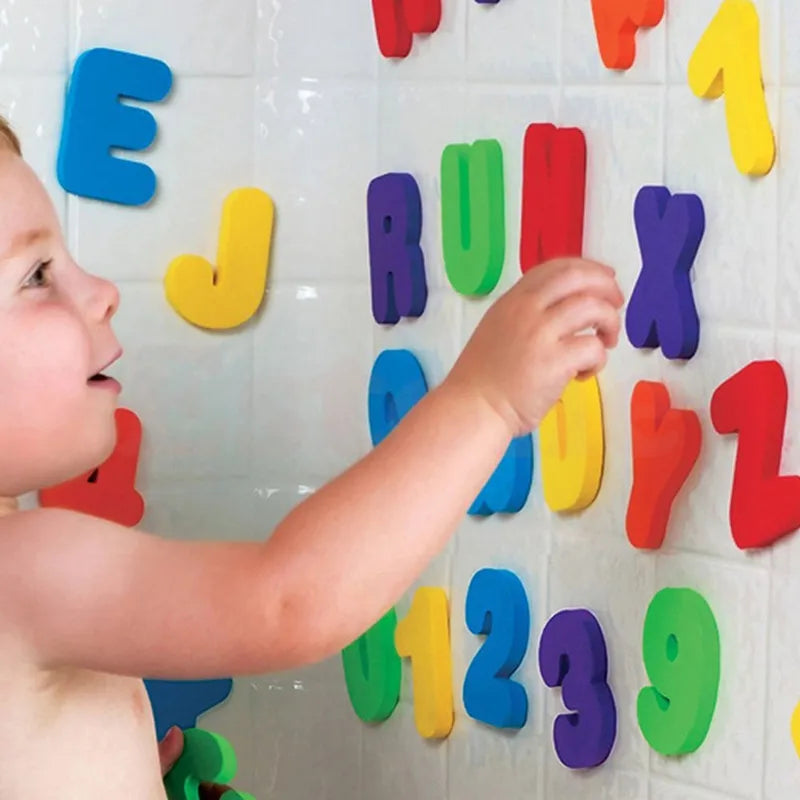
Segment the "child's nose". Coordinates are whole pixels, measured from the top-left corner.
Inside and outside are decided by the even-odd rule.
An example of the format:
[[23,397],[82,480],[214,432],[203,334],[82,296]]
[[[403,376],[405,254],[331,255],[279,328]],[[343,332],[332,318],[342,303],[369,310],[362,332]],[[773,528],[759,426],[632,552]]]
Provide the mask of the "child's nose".
[[119,291],[115,284],[108,280],[94,276],[91,279],[93,283],[92,290],[90,296],[90,314],[92,318],[97,321],[104,322],[110,320],[116,312],[119,306],[120,298]]

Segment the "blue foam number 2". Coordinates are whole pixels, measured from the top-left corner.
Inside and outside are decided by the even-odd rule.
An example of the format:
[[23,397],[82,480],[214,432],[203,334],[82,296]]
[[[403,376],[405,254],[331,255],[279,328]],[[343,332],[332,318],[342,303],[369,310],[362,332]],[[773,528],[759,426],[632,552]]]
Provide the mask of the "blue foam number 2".
[[525,656],[528,645],[530,625],[530,613],[527,595],[519,578],[511,571],[499,569],[482,569],[473,576],[468,590],[466,602],[466,625],[473,634],[487,636],[485,642],[472,661],[466,673],[463,689],[463,700],[467,712],[472,718],[499,728],[522,728],[527,721],[528,705],[527,694],[523,686],[510,679]]
[[155,119],[147,110],[122,104],[119,98],[124,97],[147,102],[162,101],[172,88],[172,73],[167,65],[159,60],[131,53],[103,48],[96,48],[82,53],[75,64],[68,88],[57,167],[58,179],[63,189],[73,194],[133,206],[143,205],[153,197],[156,187],[156,176],[152,169],[144,164],[111,156],[111,147],[137,151],[149,147],[155,139],[157,127]]
[[468,513],[473,516],[486,516],[496,513],[516,513],[522,509],[529,496],[533,475],[533,447],[532,438],[530,434],[513,439],[498,466],[470,508]]
[[561,715],[556,718],[553,731],[555,750],[560,761],[569,768],[578,769],[596,767],[607,759],[613,747],[617,729],[617,714],[613,695],[607,683],[607,652],[601,627],[592,613],[584,609],[569,609],[555,614],[548,622],[541,635],[539,651],[540,674],[549,687],[561,686],[563,704],[574,713]]

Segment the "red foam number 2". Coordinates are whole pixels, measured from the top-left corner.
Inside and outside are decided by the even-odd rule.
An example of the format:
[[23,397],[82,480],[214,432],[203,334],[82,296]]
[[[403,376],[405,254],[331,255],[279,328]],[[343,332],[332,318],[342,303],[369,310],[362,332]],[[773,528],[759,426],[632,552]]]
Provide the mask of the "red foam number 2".
[[800,476],[780,476],[779,471],[787,408],[788,389],[784,370],[777,361],[761,361],[751,363],[719,386],[712,397],[711,416],[716,431],[723,434],[737,432],[739,436],[730,506],[730,524],[734,541],[742,549],[764,547],[800,527]]
[[387,58],[405,58],[411,51],[413,34],[432,33],[437,30],[441,17],[441,0],[372,0],[373,13],[378,43],[381,54]]
[[39,500],[41,506],[66,508],[106,519],[132,528],[141,521],[144,513],[144,500],[134,487],[142,435],[142,425],[135,413],[127,409],[118,409],[115,415],[117,434],[117,444],[111,456],[99,467],[69,481],[40,491]]

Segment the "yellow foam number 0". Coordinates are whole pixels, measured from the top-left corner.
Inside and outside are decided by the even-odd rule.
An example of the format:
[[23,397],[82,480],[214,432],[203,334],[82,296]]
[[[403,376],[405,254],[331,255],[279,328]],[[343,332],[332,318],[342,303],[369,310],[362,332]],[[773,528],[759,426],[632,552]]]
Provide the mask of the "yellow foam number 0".
[[405,618],[398,623],[395,632],[395,646],[399,656],[411,658],[412,669],[415,723],[420,735],[425,738],[443,738],[448,736],[453,726],[454,715],[448,610],[447,596],[443,588],[421,587],[415,593],[410,610]]
[[717,99],[724,93],[727,123],[731,148],[735,164],[742,173],[750,175],[763,175],[769,172],[775,160],[775,141],[768,114],[761,71],[758,12],[751,0],[723,0],[722,4],[703,35],[690,60],[688,71],[689,85],[697,96],[709,99]]
[[599,491],[602,476],[604,453],[603,421],[599,386],[596,377],[585,380],[574,380],[569,383],[560,399],[541,423],[539,432],[544,496],[549,507],[555,511],[576,511],[587,507],[593,502]]
[[274,206],[270,196],[257,188],[240,188],[229,194],[224,203],[218,249],[217,268],[199,255],[181,255],[172,261],[165,277],[165,288],[168,301],[179,314],[192,324],[209,329],[230,329],[243,324],[256,312],[264,297],[274,216]]

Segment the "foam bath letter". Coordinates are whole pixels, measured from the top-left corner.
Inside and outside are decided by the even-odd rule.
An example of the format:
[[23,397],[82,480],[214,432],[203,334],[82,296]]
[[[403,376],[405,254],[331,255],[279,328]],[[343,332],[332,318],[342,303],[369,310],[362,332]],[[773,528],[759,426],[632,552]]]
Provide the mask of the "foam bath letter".
[[634,64],[636,51],[635,36],[639,28],[657,26],[664,17],[665,0],[592,0],[592,9],[600,54],[604,64],[608,69],[627,70]]
[[191,324],[210,329],[229,329],[241,325],[255,314],[264,296],[267,276],[274,215],[274,208],[270,196],[257,188],[240,188],[228,195],[224,204],[218,247],[217,268],[198,255],[182,255],[171,261],[164,281],[167,299],[176,311]]
[[427,383],[419,361],[409,350],[383,350],[376,360],[371,373],[368,392],[368,416],[372,442],[375,447],[390,433],[399,422],[428,391]]
[[767,174],[772,168],[775,158],[775,142],[766,104],[761,67],[758,11],[751,0],[724,0],[702,37],[689,61],[688,74],[690,89],[699,97],[717,100],[724,92],[726,116],[731,150],[737,168],[744,174],[758,176]]
[[98,468],[90,470],[78,477],[56,486],[43,489],[38,492],[39,504],[43,507],[57,507],[69,509],[112,521],[130,527],[137,525],[144,515],[144,501],[141,494],[134,488],[142,435],[141,423],[135,412],[120,407],[115,413],[117,440],[115,448],[110,457]]
[[563,704],[573,713],[558,715],[553,726],[554,745],[559,760],[568,768],[579,769],[596,767],[604,762],[610,754],[616,738],[617,714],[613,695],[607,683],[607,652],[602,630],[595,616],[586,609],[561,610],[549,620],[542,633],[539,648],[540,673],[545,683],[551,687],[561,686]]
[[146,110],[121,103],[120,98],[124,97],[146,102],[162,101],[170,91],[172,80],[171,70],[163,61],[131,53],[97,47],[82,53],[75,63],[68,89],[57,166],[58,179],[63,189],[73,194],[128,205],[144,205],[154,196],[157,179],[152,169],[144,164],[111,155],[111,147],[138,151],[148,148],[155,139],[157,126],[154,117]]
[[447,596],[443,588],[421,587],[415,593],[408,615],[398,623],[395,633],[395,643],[398,654],[411,659],[413,684],[415,721],[419,734],[425,738],[446,738],[451,731],[454,719],[451,658]]
[[795,708],[791,718],[791,735],[796,752],[800,757],[800,703]]
[[516,513],[522,509],[529,496],[533,475],[533,447],[532,438],[530,434],[513,439],[495,471],[470,508],[468,514],[475,516],[487,516],[497,513]]
[[552,258],[566,256],[580,256],[582,252],[585,200],[586,172],[586,142],[583,132],[577,128],[558,128],[549,124],[532,124],[527,128],[524,139],[523,162],[523,181],[521,211],[520,265],[522,272]]
[[172,726],[176,725],[183,729],[196,727],[198,717],[225,701],[231,693],[233,686],[232,678],[211,680],[185,681],[145,680],[145,687],[148,693],[153,712],[156,728],[156,735],[160,741]]
[[604,436],[600,392],[596,376],[585,380],[571,380],[561,398],[542,421],[539,431],[544,495],[548,506],[554,511],[576,511],[587,507],[593,502],[600,488],[604,456]]
[[[184,750],[164,780],[169,800],[199,800],[199,784],[204,782],[223,784],[227,784],[235,777],[237,770],[237,761],[234,749],[224,737],[212,732],[195,728],[184,731]],[[251,794],[230,790],[221,795],[220,800],[256,800]]]
[[441,0],[372,0],[373,15],[380,53],[387,58],[404,58],[410,53],[413,35],[436,32],[441,18]]
[[718,387],[711,399],[711,416],[716,432],[723,434],[738,432],[738,442],[730,505],[730,524],[734,541],[742,549],[769,546],[781,537],[800,527],[800,476],[780,476],[779,472],[788,400],[788,390],[784,370],[777,361],[760,361],[751,363]]
[[366,722],[377,722],[387,719],[393,712],[399,699],[401,682],[401,661],[394,644],[395,631],[397,624],[396,610],[392,609],[366,632],[341,652],[347,691],[353,708],[358,717]]
[[641,381],[635,385],[631,398],[631,418],[633,461],[633,480],[626,518],[626,529],[629,540],[634,547],[645,549],[659,549],[663,542],[673,501],[688,477],[699,455],[702,437],[702,432],[698,416],[693,410],[670,409],[670,398],[666,387],[662,383]]
[[527,721],[528,703],[527,693],[521,684],[511,679],[525,655],[528,645],[530,625],[530,612],[526,592],[520,580],[512,571],[497,569],[483,569],[475,573],[470,583],[466,600],[466,624],[472,634],[487,637],[467,670],[463,687],[463,700],[467,712],[471,717],[492,726],[503,728],[522,728]]
[[373,317],[380,324],[394,324],[402,317],[420,317],[425,308],[427,299],[427,287],[423,252],[419,246],[422,224],[422,205],[417,181],[408,173],[388,173],[373,179],[369,186],[367,200],[369,247]]
[[696,353],[699,340],[699,321],[691,288],[690,272],[705,229],[704,209],[699,197],[692,194],[671,195],[665,187],[646,186],[639,191],[635,203],[634,216],[642,259],[642,268],[630,299],[626,314],[626,330],[632,345],[638,348],[661,347],[663,354],[669,359],[689,359]]
[[653,685],[640,690],[637,703],[638,722],[643,735],[655,751],[668,756],[689,753],[698,749],[707,735],[715,710],[720,676],[720,652],[719,633],[714,615],[705,598],[689,588],[665,588],[655,595],[646,613],[643,635],[643,657],[648,677]]
[[494,289],[501,275],[505,254],[505,228],[503,160],[500,144],[495,140],[478,140],[473,145],[461,144],[448,145],[443,152],[441,162],[441,186],[442,242],[445,267],[449,281],[456,291],[465,295],[486,295]]

